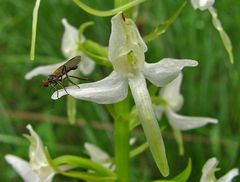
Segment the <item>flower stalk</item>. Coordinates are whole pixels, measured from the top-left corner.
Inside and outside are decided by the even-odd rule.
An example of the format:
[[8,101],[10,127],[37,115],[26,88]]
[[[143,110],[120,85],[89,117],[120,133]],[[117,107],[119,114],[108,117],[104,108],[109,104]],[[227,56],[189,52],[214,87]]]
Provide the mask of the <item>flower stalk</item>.
[[118,182],[128,182],[129,180],[129,151],[130,153],[129,144],[130,133],[129,126],[129,122],[121,117],[119,117],[114,123],[114,128],[115,148],[115,158],[116,170]]

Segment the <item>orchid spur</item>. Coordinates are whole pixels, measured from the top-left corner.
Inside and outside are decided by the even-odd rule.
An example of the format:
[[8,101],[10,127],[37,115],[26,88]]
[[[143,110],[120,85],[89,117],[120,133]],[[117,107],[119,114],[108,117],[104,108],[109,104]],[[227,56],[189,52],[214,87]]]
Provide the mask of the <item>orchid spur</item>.
[[209,159],[208,159],[204,165],[202,169],[202,175],[200,181],[201,182],[232,182],[233,178],[234,178],[239,175],[239,169],[236,168],[232,169],[226,174],[220,178],[218,179],[216,179],[215,174],[215,172],[219,170],[219,168],[217,168],[218,163],[219,163],[217,159],[214,157]]
[[8,153],[5,157],[6,161],[14,168],[19,175],[23,178],[24,182],[51,182],[53,177],[55,174],[55,172],[48,162],[44,152],[44,147],[40,138],[34,130],[33,130],[31,125],[27,125],[27,129],[29,130],[30,134],[31,135],[25,135],[26,138],[30,141],[29,154],[30,161],[28,162],[16,156],[9,154]]
[[[151,100],[146,85],[146,79],[158,86],[164,86],[172,80],[177,77],[183,68],[188,66],[190,67],[197,66],[197,62],[193,60],[180,60],[169,58],[165,58],[158,62],[149,64],[150,63],[145,62],[145,58],[144,54],[147,50],[147,47],[139,33],[135,24],[130,18],[125,17],[121,12],[113,17],[111,21],[112,25],[112,30],[109,42],[109,59],[113,65],[114,71],[108,76],[100,81],[89,83],[79,84],[79,89],[71,86],[66,88],[67,92],[72,96],[78,99],[86,100],[101,104],[110,104],[118,102],[126,98],[128,91],[128,85],[129,85],[134,100],[138,110],[138,114],[151,151],[159,169],[164,176],[168,176],[169,172],[164,145],[159,127],[153,111]],[[59,90],[52,95],[52,99],[57,99],[67,94],[64,90]]]
[[[83,74],[87,75],[91,74],[95,66],[95,62],[93,61],[87,56],[80,51],[78,49],[78,44],[79,44],[85,41],[85,39],[84,35],[79,35],[79,33],[77,29],[68,23],[68,21],[64,18],[63,17],[62,22],[62,23],[65,29],[62,39],[62,43],[61,46],[62,52],[66,59],[72,58],[73,57],[77,55],[81,55],[81,62],[80,62],[78,67]],[[64,64],[67,61],[64,61],[59,63],[42,66],[37,67],[29,72],[25,75],[25,79],[30,79],[35,76],[40,75],[44,75],[48,76],[50,74],[60,66]]]

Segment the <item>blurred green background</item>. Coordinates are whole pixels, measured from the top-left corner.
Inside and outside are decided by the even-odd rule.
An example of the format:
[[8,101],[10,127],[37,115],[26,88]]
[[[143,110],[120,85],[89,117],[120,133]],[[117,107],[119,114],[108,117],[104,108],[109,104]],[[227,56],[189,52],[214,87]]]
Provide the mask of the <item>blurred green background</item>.
[[[45,77],[36,77],[29,81],[24,80],[25,73],[38,65],[54,63],[64,59],[61,50],[61,37],[63,33],[63,27],[61,23],[61,18],[66,17],[70,23],[77,27],[82,23],[91,20],[95,21],[95,25],[86,31],[86,37],[107,46],[110,33],[110,18],[102,18],[89,15],[80,9],[71,0],[58,0],[42,1],[40,8],[37,34],[36,59],[33,63],[29,59],[31,32],[32,10],[35,2],[27,0],[23,1],[7,0],[0,0],[0,82],[1,86],[0,97],[0,143],[1,147],[0,154],[1,181],[21,181],[20,178],[4,160],[4,155],[10,153],[28,159],[28,141],[22,137],[22,133],[27,133],[26,126],[30,122],[41,137],[53,157],[65,154],[85,155],[83,145],[86,141],[97,145],[113,156],[113,142],[112,119],[106,111],[104,106],[84,101],[77,101],[78,121],[76,125],[68,125],[66,109],[66,97],[55,101],[50,99],[51,91],[41,86],[41,82]],[[214,156],[220,160],[218,176],[225,174],[229,169],[240,166],[240,86],[240,22],[240,1],[236,0],[217,1],[215,5],[225,29],[232,41],[235,60],[234,66],[229,64],[227,55],[218,33],[213,27],[210,14],[206,11],[194,11],[189,2],[182,13],[164,35],[148,44],[148,50],[145,60],[154,62],[166,57],[195,59],[199,61],[199,67],[185,69],[182,90],[185,100],[184,106],[180,113],[191,116],[206,116],[218,118],[220,123],[216,125],[208,125],[200,129],[184,132],[185,150],[185,156],[179,156],[176,143],[173,137],[171,129],[165,120],[160,124],[167,127],[163,132],[170,166],[171,176],[175,176],[185,168],[188,158],[192,158],[193,168],[190,181],[198,181],[201,174],[201,168],[207,159]],[[183,2],[174,0],[165,1],[149,0],[140,6],[140,15],[138,21],[142,26],[144,35],[150,32],[157,26],[169,18]],[[149,181],[161,177],[148,150],[141,155],[131,161],[131,181]],[[93,0],[89,2],[85,0],[87,4],[98,9],[109,9],[113,7],[113,0]],[[111,71],[98,65],[96,70],[90,77],[97,80],[106,76]],[[132,134],[137,137],[139,144],[145,140],[141,130]],[[78,181],[56,176],[53,181]]]

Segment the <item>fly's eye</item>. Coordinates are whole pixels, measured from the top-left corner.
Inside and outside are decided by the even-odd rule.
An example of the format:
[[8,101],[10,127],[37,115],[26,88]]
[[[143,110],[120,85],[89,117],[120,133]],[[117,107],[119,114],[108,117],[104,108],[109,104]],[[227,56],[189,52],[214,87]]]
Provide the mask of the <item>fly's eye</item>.
[[48,81],[43,81],[42,84],[44,87],[48,87],[49,83]]

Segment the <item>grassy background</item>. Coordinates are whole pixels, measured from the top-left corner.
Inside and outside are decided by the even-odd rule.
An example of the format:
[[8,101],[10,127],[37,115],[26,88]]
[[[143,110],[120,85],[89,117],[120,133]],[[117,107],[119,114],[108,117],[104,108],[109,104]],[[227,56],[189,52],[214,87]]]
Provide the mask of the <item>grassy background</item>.
[[[21,135],[26,132],[25,127],[28,123],[32,124],[50,150],[52,156],[58,156],[64,154],[72,154],[85,155],[82,144],[87,141],[95,144],[113,155],[113,130],[106,130],[106,125],[112,125],[111,119],[103,106],[84,101],[78,101],[78,118],[86,120],[84,127],[67,125],[66,110],[66,98],[55,101],[50,99],[51,92],[41,86],[41,81],[46,77],[37,77],[29,81],[24,80],[24,74],[37,65],[53,63],[63,59],[60,48],[63,29],[61,18],[66,17],[72,25],[78,26],[82,23],[91,20],[95,21],[95,25],[86,32],[87,37],[107,46],[110,32],[110,18],[100,18],[89,15],[77,7],[71,0],[59,0],[43,1],[40,8],[36,50],[36,62],[30,62],[29,57],[31,30],[32,9],[35,1],[0,0],[0,15],[0,82],[1,86],[0,97],[0,143],[1,147],[0,154],[1,181],[20,181],[19,177],[5,161],[3,157],[7,153],[15,154],[27,159],[28,142]],[[234,50],[235,62],[234,66],[229,64],[227,54],[221,42],[219,35],[212,25],[211,18],[209,12],[194,11],[189,2],[180,16],[168,30],[159,38],[148,44],[149,50],[146,55],[146,59],[153,62],[165,57],[184,58],[196,59],[200,62],[198,67],[185,69],[182,90],[186,103],[180,113],[192,116],[206,116],[219,118],[219,125],[208,125],[200,129],[184,132],[185,148],[186,152],[184,158],[178,155],[176,143],[173,138],[171,130],[166,121],[161,122],[168,127],[164,131],[164,136],[170,163],[171,175],[176,175],[185,167],[188,158],[192,157],[193,167],[190,181],[198,181],[201,174],[201,168],[207,159],[214,156],[220,160],[221,171],[217,173],[220,177],[231,168],[240,166],[240,150],[239,146],[240,136],[240,98],[239,94],[240,88],[240,56],[239,52],[240,46],[240,25],[238,21],[240,17],[240,1],[234,0],[217,1],[215,5],[225,29],[232,40]],[[167,1],[149,0],[140,7],[141,13],[138,22],[143,24],[143,34],[150,32],[154,27],[170,17],[182,2],[173,0]],[[148,150],[140,156],[132,160],[131,175],[132,181],[148,181],[161,178]],[[87,3],[98,9],[110,9],[113,5],[112,0],[94,0]],[[103,78],[110,71],[98,66],[91,77],[95,79]],[[137,132],[133,134],[138,137],[138,143],[145,141],[142,132]],[[61,182],[70,180],[59,176],[53,179]]]

